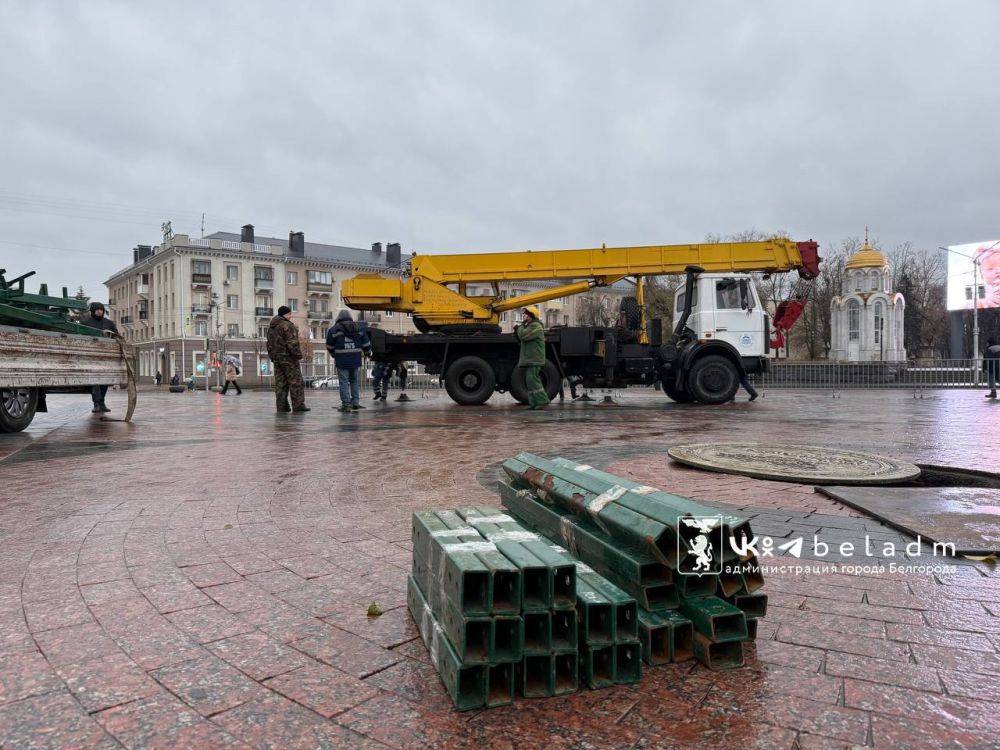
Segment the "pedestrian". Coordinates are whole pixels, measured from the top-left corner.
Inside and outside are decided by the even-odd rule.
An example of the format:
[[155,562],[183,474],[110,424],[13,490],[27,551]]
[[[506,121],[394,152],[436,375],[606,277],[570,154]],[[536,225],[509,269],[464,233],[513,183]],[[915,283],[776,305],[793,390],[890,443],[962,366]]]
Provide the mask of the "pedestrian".
[[[267,333],[267,353],[274,367],[274,385],[277,412],[307,412],[311,410],[305,405],[304,384],[299,363],[302,357],[297,327],[291,321],[291,308],[282,304],[278,309],[278,314],[270,321]],[[292,401],[289,409],[289,397]]]
[[350,311],[344,309],[339,312],[335,325],[328,330],[326,344],[329,354],[334,360],[337,371],[339,390],[341,401],[340,411],[345,412],[364,408],[360,403],[360,370],[362,363],[362,353],[370,351],[370,343],[366,331],[353,320]]
[[160,386],[162,382],[162,375],[160,371],[158,370],[155,374],[154,378],[154,382],[156,386]]
[[993,399],[997,399],[997,385],[1000,384],[1000,340],[991,337],[987,342],[987,347],[983,355],[983,368],[989,391],[986,395],[986,398]]
[[542,368],[545,364],[545,331],[539,319],[538,307],[528,306],[522,310],[527,321],[514,327],[514,332],[520,342],[520,352],[518,367],[525,368],[525,383],[528,390],[529,408],[533,410],[539,410],[551,403],[544,389],[540,376]]
[[393,371],[393,365],[387,362],[378,362],[374,365],[373,372],[373,378],[372,385],[374,393],[373,400],[385,402],[387,398],[389,386],[389,381]]
[[180,386],[181,383],[179,374],[176,371],[172,376],[169,382],[171,387],[175,387]]
[[739,378],[740,384],[747,392],[749,395],[749,401],[752,402],[758,398],[758,392],[750,382],[745,372],[741,370]]
[[237,395],[241,395],[242,391],[237,381],[237,377],[241,374],[236,360],[230,357],[226,359],[225,370],[225,375],[226,379],[221,392],[224,396],[227,392],[230,384],[236,388]]
[[[83,317],[79,322],[83,325],[101,331],[110,331],[117,335],[118,331],[116,324],[107,317],[104,305],[100,302],[91,302],[89,306],[89,314]],[[93,406],[92,413],[105,413],[110,411],[105,402],[108,385],[93,385],[91,391]]]
[[405,393],[407,386],[408,370],[404,362],[400,362],[396,368],[401,394]]

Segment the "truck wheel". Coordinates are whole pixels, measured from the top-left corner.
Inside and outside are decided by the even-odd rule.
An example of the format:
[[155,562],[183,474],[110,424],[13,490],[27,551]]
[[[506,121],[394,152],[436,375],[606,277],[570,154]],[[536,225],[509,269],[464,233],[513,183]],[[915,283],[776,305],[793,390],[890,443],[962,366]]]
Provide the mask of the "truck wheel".
[[724,403],[732,400],[739,385],[739,376],[736,366],[726,357],[719,355],[707,355],[697,360],[692,366],[687,377],[687,388],[694,400],[706,404],[715,405]]
[[[541,368],[540,376],[543,386],[550,401],[555,399],[558,395],[561,383],[558,367],[550,360],[546,360],[545,365]],[[525,380],[525,367],[515,367],[510,377],[509,392],[521,404],[529,404],[528,390]]]
[[669,398],[678,403],[690,403],[694,400],[692,395],[686,389],[678,388],[675,384],[675,379],[672,377],[661,380],[661,386],[664,392]]
[[0,390],[0,432],[9,433],[22,431],[31,423],[36,411],[38,400],[38,391],[33,388],[21,388]]
[[448,394],[456,403],[463,405],[478,405],[486,402],[493,393],[496,383],[496,376],[491,366],[482,358],[475,356],[463,356],[454,361],[448,368],[445,378],[445,387]]

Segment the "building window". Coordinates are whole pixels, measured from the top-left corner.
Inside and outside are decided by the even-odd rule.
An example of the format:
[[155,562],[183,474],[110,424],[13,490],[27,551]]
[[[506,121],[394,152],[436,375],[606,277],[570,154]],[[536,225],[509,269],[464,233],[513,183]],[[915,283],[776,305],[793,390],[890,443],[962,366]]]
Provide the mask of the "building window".
[[211,275],[211,262],[203,260],[192,260],[192,274],[197,275]]
[[874,344],[881,344],[884,321],[884,307],[882,301],[876,301],[874,305]]
[[231,281],[238,280],[239,276],[239,266],[235,265],[226,265],[226,279]]
[[307,283],[332,284],[332,272],[309,270],[307,273]]
[[286,301],[287,306],[289,307],[292,312],[297,312],[299,308],[298,307],[298,299],[293,298]]
[[273,268],[268,267],[254,266],[254,280],[273,281]]
[[234,310],[238,309],[238,295],[227,295],[226,300],[226,305],[227,309]]
[[239,337],[239,328],[238,324],[232,323],[227,325],[227,335],[230,337]]
[[206,321],[196,321],[194,326],[195,336],[208,336],[208,326]]
[[298,283],[297,278],[299,274],[295,271],[288,271],[286,275],[286,284],[294,285]]
[[392,318],[393,316],[393,311],[385,311],[385,317],[388,318]]
[[856,300],[850,300],[848,303],[848,326],[849,340],[855,341],[860,339],[860,303]]
[[258,326],[257,331],[257,338],[267,338],[267,326]]

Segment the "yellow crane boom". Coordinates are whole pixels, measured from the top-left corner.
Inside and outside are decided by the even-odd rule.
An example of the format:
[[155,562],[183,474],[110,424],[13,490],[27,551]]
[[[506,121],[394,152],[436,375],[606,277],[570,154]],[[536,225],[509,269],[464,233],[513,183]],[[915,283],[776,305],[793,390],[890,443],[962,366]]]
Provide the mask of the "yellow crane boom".
[[[688,266],[698,266],[706,272],[742,272],[757,271],[771,273],[797,270],[805,278],[813,278],[819,273],[817,243],[772,239],[759,242],[708,243],[627,247],[462,254],[413,255],[407,278],[391,279],[375,274],[360,274],[343,282],[342,295],[348,307],[364,310],[384,310],[409,313],[429,328],[470,322],[497,323],[502,312],[524,306],[580,293],[596,286],[607,286],[624,278],[683,273]],[[497,285],[503,281],[563,281],[568,282],[508,299],[502,298]],[[466,295],[467,283],[492,283],[494,293],[486,295]]]

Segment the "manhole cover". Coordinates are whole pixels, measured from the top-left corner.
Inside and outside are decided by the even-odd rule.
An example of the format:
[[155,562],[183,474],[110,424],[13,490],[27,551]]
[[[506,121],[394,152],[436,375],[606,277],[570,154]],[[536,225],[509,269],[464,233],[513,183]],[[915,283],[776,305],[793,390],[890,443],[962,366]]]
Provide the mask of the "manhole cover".
[[752,443],[721,443],[717,444],[691,444],[671,447],[667,453],[677,462],[707,470],[772,480],[818,484],[890,484],[916,478],[921,472],[916,465],[865,452],[840,450],[813,446]]

